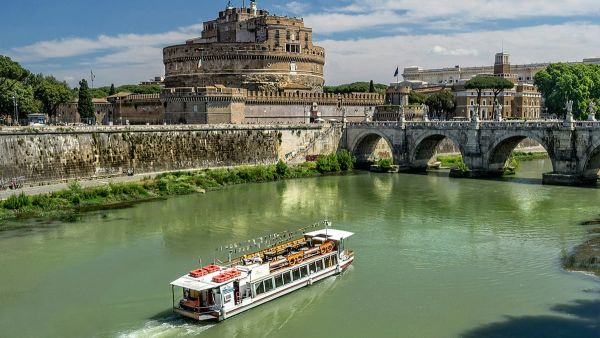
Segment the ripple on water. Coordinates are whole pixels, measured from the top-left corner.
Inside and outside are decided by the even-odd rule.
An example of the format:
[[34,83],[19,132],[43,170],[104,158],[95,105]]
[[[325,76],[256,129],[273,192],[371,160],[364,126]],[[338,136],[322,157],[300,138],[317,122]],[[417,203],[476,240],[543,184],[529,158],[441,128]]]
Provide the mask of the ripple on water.
[[163,320],[153,320],[148,322],[141,328],[121,333],[116,337],[123,338],[138,338],[147,337],[160,338],[183,337],[194,337],[216,325],[214,324],[204,325],[176,317],[170,317]]

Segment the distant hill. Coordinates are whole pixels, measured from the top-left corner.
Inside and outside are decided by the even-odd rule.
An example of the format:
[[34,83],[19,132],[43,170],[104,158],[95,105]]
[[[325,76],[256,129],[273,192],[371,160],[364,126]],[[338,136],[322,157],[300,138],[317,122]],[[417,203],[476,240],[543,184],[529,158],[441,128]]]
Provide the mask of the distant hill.
[[[354,82],[356,83],[337,85],[339,86],[324,86],[324,93],[331,93],[342,94],[356,92],[369,92],[370,82]],[[384,94],[388,86],[383,84],[374,84],[375,92],[380,94]]]

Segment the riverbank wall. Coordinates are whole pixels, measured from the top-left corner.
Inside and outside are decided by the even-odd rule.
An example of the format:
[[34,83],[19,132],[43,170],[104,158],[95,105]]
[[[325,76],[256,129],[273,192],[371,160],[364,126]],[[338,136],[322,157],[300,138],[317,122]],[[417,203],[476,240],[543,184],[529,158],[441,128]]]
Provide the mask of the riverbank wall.
[[0,130],[0,178],[4,181],[22,178],[28,185],[77,179],[118,176],[129,170],[139,174],[178,170],[263,164],[273,164],[280,160],[293,164],[303,162],[308,158],[337,151],[342,133],[341,125],[325,124],[321,125],[231,125],[139,126],[12,128]]

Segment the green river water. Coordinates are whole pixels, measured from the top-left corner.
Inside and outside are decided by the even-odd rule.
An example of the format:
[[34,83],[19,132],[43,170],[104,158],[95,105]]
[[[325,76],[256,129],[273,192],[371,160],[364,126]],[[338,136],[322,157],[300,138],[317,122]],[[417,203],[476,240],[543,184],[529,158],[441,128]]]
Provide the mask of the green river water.
[[[600,281],[596,277],[561,270],[560,257],[582,241],[591,227],[578,224],[600,215],[600,189],[541,186],[541,172],[550,171],[548,160],[523,162],[517,177],[502,181],[453,179],[437,172],[426,175],[361,173],[354,175],[237,186],[220,191],[139,204],[131,208],[88,213],[78,223],[36,223],[28,229],[0,232],[0,337],[434,337],[600,337]],[[355,264],[346,272],[218,324],[197,324],[172,315],[170,282],[198,265],[200,256],[205,263],[213,259],[215,247],[306,225],[327,218],[337,227],[357,233],[346,245],[356,251]]]

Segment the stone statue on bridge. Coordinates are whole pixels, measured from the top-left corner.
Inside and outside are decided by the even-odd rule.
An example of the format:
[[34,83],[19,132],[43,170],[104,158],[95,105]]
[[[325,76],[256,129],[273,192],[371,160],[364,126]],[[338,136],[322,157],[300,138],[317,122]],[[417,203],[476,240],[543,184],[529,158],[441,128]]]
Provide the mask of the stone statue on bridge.
[[503,105],[499,104],[500,103],[496,100],[494,103],[494,121],[502,121],[503,119],[502,117]]
[[478,123],[480,119],[479,118],[479,106],[474,106],[474,108],[471,112],[471,122]]
[[423,116],[423,121],[427,122],[431,121],[429,119],[429,108],[426,104],[422,104]]
[[565,106],[567,113],[566,112],[565,122],[570,123],[574,121],[573,112],[573,102],[572,100],[568,100],[566,103],[566,106]]
[[596,122],[596,111],[595,106],[596,106],[595,102],[591,101],[588,107],[588,121]]

